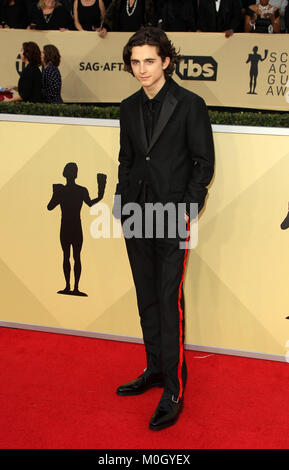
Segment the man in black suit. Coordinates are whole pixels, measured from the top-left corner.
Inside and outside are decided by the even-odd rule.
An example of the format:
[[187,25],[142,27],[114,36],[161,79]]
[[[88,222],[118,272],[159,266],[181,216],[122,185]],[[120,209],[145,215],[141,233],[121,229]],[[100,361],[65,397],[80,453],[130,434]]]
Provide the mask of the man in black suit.
[[[184,353],[184,312],[183,283],[187,254],[190,217],[197,217],[196,204],[199,211],[203,206],[214,167],[214,150],[211,127],[205,102],[201,97],[179,86],[172,80],[171,76],[180,57],[162,29],[149,27],[136,32],[130,39],[124,49],[123,56],[126,70],[132,73],[142,86],[140,90],[122,102],[120,110],[120,135],[119,176],[113,211],[116,218],[121,216],[128,255],[134,280],[147,360],[146,369],[139,377],[118,387],[117,394],[122,396],[139,394],[155,386],[164,387],[164,392],[150,423],[150,429],[157,430],[175,424],[183,407],[183,396],[186,383],[187,371]],[[131,236],[127,232],[128,213],[125,209],[128,202],[139,206],[141,215],[141,229],[137,235]],[[148,211],[153,205],[159,208],[152,214]],[[176,230],[174,236],[170,230],[177,227],[187,230]],[[121,197],[122,208],[117,204]],[[185,240],[185,250],[180,242]],[[163,234],[157,231],[163,227]]]
[[160,27],[165,31],[183,31],[183,32],[196,30],[196,16],[194,6],[192,0],[159,0],[156,3],[156,13],[158,25]]
[[199,0],[198,15],[198,25],[197,29],[204,32],[224,32],[226,37],[232,36],[234,32],[238,32],[242,24],[242,9],[241,0]]

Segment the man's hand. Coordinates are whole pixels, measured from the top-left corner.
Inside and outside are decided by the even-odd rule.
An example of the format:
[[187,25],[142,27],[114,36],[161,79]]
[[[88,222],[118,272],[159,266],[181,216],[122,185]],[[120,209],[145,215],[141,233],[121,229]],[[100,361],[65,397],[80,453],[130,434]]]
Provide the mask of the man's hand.
[[234,33],[235,32],[231,29],[227,30],[225,32],[225,37],[227,38],[231,37]]
[[98,32],[99,37],[104,38],[106,36],[107,32],[106,28],[102,27],[104,28],[101,28]]

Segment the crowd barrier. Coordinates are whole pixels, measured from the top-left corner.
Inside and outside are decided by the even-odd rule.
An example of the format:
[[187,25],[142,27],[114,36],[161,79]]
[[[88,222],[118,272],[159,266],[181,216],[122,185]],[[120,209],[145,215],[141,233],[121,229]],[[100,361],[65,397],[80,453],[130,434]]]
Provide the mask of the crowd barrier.
[[[1,284],[1,326],[19,327],[129,341],[142,341],[134,287],[124,242],[118,223],[111,217],[111,207],[117,178],[119,139],[119,122],[68,118],[8,116],[0,115],[1,164],[0,179],[0,211],[1,215],[0,254]],[[288,129],[213,126],[216,155],[215,175],[210,187],[206,207],[199,220],[198,246],[189,250],[187,269],[184,285],[186,304],[186,347],[195,349],[279,360],[285,360],[289,346],[289,248],[289,230],[281,230],[280,225],[288,210],[289,193],[288,178],[289,172]],[[59,235],[61,214],[59,206],[49,212],[47,205],[51,198],[54,184],[66,184],[62,172],[67,162],[77,162],[78,176],[76,183],[87,188],[92,199],[97,196],[97,173],[107,174],[107,185],[102,203],[108,207],[110,226],[103,236],[98,237],[96,227],[102,212],[100,203],[90,208],[84,204],[81,211],[82,226],[84,239],[81,253],[82,269],[79,288],[86,296],[61,295],[57,292],[65,287],[62,265],[62,252]]]
[[[183,61],[178,65],[175,76],[176,81],[186,88],[202,96],[208,105],[215,106],[237,107],[274,110],[289,110],[289,56],[287,36],[282,35],[238,33],[227,39],[223,33],[170,33],[169,37],[184,57]],[[16,85],[23,65],[20,59],[19,52],[24,41],[36,41],[41,48],[46,44],[54,44],[60,51],[62,58],[60,68],[63,81],[63,90],[62,95],[65,102],[93,103],[117,103],[138,89],[139,85],[133,77],[123,71],[122,50],[130,35],[129,33],[109,33],[104,40],[99,37],[96,32],[51,31],[5,30],[0,30],[0,39],[1,55],[0,59],[1,75],[1,86]]]

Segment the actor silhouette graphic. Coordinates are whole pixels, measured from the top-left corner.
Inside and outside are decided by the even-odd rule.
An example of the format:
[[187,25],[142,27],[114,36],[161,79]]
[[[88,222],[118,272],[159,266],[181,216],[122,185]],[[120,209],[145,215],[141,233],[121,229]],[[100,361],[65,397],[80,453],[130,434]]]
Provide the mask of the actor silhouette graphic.
[[[65,289],[58,291],[59,294],[82,296],[88,295],[79,291],[79,282],[82,268],[80,255],[82,247],[83,239],[82,227],[80,215],[83,201],[90,207],[98,202],[103,198],[106,184],[106,175],[102,174],[97,174],[98,190],[98,197],[94,199],[90,198],[87,188],[74,183],[78,173],[77,163],[71,162],[66,164],[63,174],[67,181],[66,185],[58,184],[53,184],[53,196],[47,206],[48,210],[52,210],[58,205],[60,205],[62,215],[61,219],[60,240],[63,252],[63,268],[66,285]],[[70,289],[70,276],[71,270],[70,259],[71,245],[73,250],[74,266],[74,290]]]
[[249,94],[257,94],[255,91],[257,83],[258,69],[258,65],[259,61],[263,61],[267,58],[268,52],[267,48],[264,52],[264,58],[262,58],[260,54],[257,53],[258,49],[256,45],[253,49],[253,54],[249,54],[247,59],[246,64],[250,62],[251,62],[250,72],[250,91],[246,93]]
[[281,224],[280,226],[282,230],[285,230],[289,228],[289,202],[288,205],[288,212],[285,218]]

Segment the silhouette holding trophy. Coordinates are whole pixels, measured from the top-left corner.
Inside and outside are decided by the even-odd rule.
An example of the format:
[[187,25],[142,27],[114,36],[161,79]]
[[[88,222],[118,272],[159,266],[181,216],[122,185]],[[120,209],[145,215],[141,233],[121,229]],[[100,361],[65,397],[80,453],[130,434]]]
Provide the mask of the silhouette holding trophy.
[[257,94],[255,91],[257,83],[258,69],[258,67],[259,61],[263,61],[267,58],[268,54],[268,50],[266,48],[264,52],[264,57],[262,58],[260,54],[257,53],[258,49],[258,45],[253,48],[253,53],[249,54],[247,59],[246,64],[250,62],[251,62],[250,73],[249,71],[250,77],[250,91],[246,93],[249,94]]
[[[53,194],[51,199],[47,206],[47,210],[52,210],[58,205],[60,205],[62,217],[61,217],[60,240],[63,253],[63,270],[66,283],[65,289],[57,291],[59,294],[81,296],[87,296],[86,293],[79,291],[79,282],[82,269],[80,256],[83,242],[83,235],[80,215],[83,201],[90,207],[102,200],[105,190],[107,176],[105,174],[97,173],[98,197],[94,199],[90,198],[87,188],[76,184],[75,180],[78,174],[78,168],[76,163],[72,162],[66,164],[63,171],[63,175],[66,180],[66,185],[60,184],[53,184]],[[71,268],[70,259],[71,245],[73,250],[74,266],[74,289],[71,290],[70,282]]]
[[289,202],[288,205],[288,212],[285,218],[281,224],[280,226],[282,230],[285,230],[289,228]]

